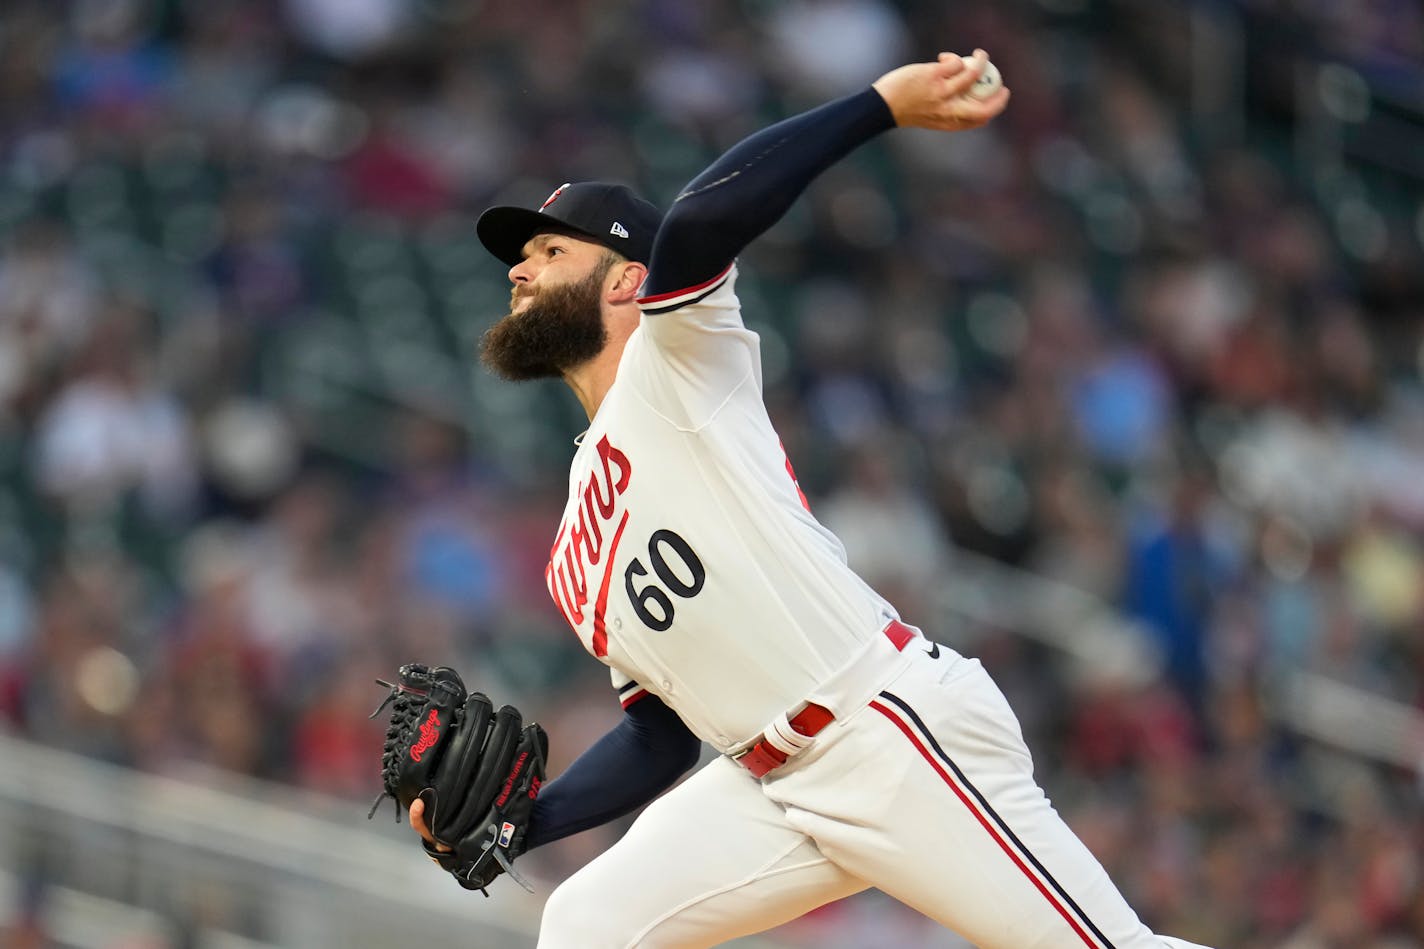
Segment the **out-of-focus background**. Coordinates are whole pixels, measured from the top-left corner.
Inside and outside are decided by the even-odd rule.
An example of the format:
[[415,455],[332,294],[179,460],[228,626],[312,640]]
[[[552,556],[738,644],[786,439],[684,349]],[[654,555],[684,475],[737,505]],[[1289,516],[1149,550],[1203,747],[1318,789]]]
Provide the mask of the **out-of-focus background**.
[[[447,663],[547,724],[558,769],[620,716],[605,674],[562,626],[541,579],[581,415],[560,385],[501,385],[477,367],[476,340],[508,299],[504,271],[476,243],[473,216],[492,202],[535,202],[567,179],[620,178],[661,204],[723,148],[765,123],[863,85],[900,62],[985,46],[1015,91],[1011,109],[989,129],[961,136],[891,133],[839,164],[745,258],[739,291],[764,347],[767,401],[816,513],[845,539],[853,564],[931,635],[981,657],[1017,709],[1047,792],[1154,928],[1225,949],[1396,949],[1424,946],[1424,724],[1424,8],[1413,0],[935,0],[628,0],[6,0],[0,8],[0,945],[154,949],[432,945],[528,948],[543,895],[618,835],[622,822],[526,856],[540,894],[466,895],[426,863],[388,808],[364,820],[377,784],[379,677],[408,659]],[[885,899],[869,894],[825,909],[756,943],[763,946],[963,946]]]

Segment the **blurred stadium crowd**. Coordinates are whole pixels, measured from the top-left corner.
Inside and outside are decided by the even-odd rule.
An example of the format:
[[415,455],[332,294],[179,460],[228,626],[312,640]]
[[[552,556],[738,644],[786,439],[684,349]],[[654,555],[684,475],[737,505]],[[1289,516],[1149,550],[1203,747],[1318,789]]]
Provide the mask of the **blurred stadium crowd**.
[[[0,32],[0,722],[32,740],[159,772],[228,769],[363,800],[376,793],[378,677],[411,658],[449,663],[549,726],[559,768],[618,717],[605,676],[561,626],[541,581],[579,411],[559,388],[497,385],[478,368],[474,345],[507,296],[503,271],[473,241],[472,216],[495,201],[537,201],[566,179],[625,179],[659,202],[743,133],[947,46],[990,49],[1015,97],[993,128],[963,137],[888,135],[836,168],[744,259],[744,312],[764,338],[768,402],[816,512],[846,540],[854,564],[932,636],[935,579],[971,550],[1089,590],[1134,616],[1165,657],[1162,679],[1146,690],[1066,675],[1052,656],[999,629],[974,630],[977,647],[1021,715],[1043,784],[1154,928],[1220,947],[1314,949],[1424,946],[1420,774],[1314,749],[1265,715],[1261,695],[1283,671],[1307,668],[1416,707],[1424,696],[1424,159],[1387,168],[1332,149],[1298,95],[1303,68],[1324,64],[1325,117],[1358,118],[1359,91],[1412,90],[1416,158],[1424,155],[1424,14],[1416,3],[1367,0],[1193,4],[1057,0],[985,2],[577,0],[6,0]],[[892,910],[830,907],[791,929],[828,946],[889,944],[865,933],[921,932]],[[550,879],[573,870],[611,838],[596,831],[532,855]]]

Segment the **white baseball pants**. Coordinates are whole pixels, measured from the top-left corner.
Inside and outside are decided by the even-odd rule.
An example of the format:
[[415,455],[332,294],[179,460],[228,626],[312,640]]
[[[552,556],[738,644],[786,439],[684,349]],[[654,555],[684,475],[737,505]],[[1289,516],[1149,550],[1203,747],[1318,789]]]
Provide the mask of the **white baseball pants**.
[[539,949],[625,949],[629,947],[704,947],[768,929],[871,885],[956,932],[981,949],[1188,949],[1192,943],[1153,934],[1134,914],[1098,862],[1061,819],[1033,778],[1031,760],[1015,715],[978,661],[917,639],[899,652],[879,636],[850,674],[813,698],[838,714],[805,751],[759,781],[729,758],[717,759],[648,807],[621,841],[558,886],[545,905]]

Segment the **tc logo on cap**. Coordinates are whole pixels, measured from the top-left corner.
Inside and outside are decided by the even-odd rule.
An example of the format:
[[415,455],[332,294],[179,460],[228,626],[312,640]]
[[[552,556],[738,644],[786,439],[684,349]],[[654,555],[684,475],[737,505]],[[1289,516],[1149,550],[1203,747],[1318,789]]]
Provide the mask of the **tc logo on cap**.
[[[539,210],[542,211],[554,202],[563,192],[563,191],[571,186],[571,182],[566,182],[553,191],[548,198],[544,201]],[[622,236],[628,236],[626,234]]]

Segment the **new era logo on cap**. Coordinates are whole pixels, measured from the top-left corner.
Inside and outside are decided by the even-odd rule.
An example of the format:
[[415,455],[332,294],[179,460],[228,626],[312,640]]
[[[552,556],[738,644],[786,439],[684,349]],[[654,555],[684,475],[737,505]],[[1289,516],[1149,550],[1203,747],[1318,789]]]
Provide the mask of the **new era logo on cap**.
[[627,186],[603,182],[584,182],[561,184],[537,209],[508,206],[490,208],[481,215],[476,227],[480,240],[499,259],[514,267],[523,260],[523,248],[531,237],[541,231],[550,229],[552,223],[614,249],[627,259],[648,264],[661,217],[656,207],[638,197]]

